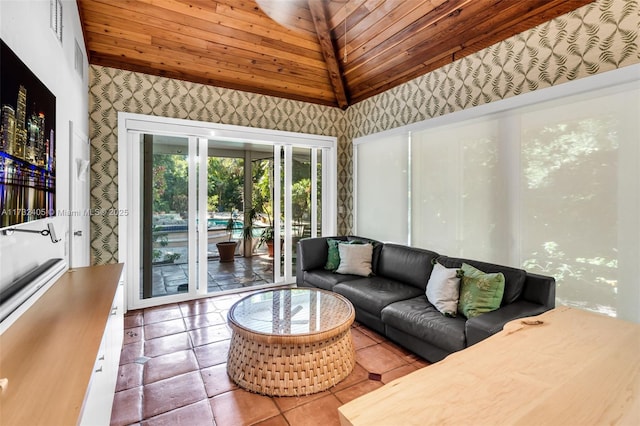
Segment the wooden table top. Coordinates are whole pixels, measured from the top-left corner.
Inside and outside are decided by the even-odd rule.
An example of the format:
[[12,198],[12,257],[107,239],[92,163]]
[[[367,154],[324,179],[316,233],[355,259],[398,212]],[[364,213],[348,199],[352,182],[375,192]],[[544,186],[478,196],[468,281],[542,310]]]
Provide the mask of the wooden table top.
[[0,336],[0,378],[9,378],[8,388],[0,395],[0,425],[73,425],[77,423],[102,338],[122,271],[122,263],[69,270],[64,274],[20,317]]
[[568,307],[560,307],[531,319],[530,324],[525,320],[516,320],[507,324],[501,332],[469,348],[451,355],[439,362],[396,380],[339,408],[342,425],[501,425],[508,424],[531,425],[602,425],[607,424],[640,425],[640,325]]

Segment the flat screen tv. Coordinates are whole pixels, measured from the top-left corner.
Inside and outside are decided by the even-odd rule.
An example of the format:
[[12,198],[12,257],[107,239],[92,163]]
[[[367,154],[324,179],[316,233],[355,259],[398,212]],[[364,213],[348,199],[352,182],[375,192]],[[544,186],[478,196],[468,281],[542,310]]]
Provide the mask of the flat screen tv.
[[1,40],[0,66],[0,229],[56,215],[55,204],[56,171],[55,148],[56,98],[4,42]]

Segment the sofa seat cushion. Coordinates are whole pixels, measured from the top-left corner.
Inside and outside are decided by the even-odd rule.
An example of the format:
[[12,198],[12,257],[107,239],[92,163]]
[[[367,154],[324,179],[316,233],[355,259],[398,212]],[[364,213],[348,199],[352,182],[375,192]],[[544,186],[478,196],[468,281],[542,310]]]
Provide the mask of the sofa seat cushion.
[[335,285],[333,291],[338,293],[344,296],[348,299],[357,307],[370,313],[380,317],[380,313],[385,306],[398,301],[412,298],[420,294],[424,294],[421,290],[415,287],[379,276],[352,280]]
[[337,274],[331,271],[318,269],[311,271],[304,271],[304,281],[305,283],[321,289],[332,291],[334,286],[342,282],[359,279],[363,277],[347,274]]
[[465,325],[466,319],[462,317],[453,318],[444,316],[431,304],[427,300],[425,294],[414,298],[393,303],[383,309],[381,317],[384,323],[398,330],[439,347],[451,353],[466,348]]

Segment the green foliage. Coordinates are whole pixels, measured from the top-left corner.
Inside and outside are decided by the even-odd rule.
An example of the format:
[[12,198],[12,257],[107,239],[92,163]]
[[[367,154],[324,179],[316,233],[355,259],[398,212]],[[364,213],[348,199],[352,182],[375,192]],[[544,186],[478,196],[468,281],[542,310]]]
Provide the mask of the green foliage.
[[181,255],[178,253],[167,253],[164,258],[164,261],[170,262],[172,263],[179,259]]
[[154,212],[166,212],[173,211],[181,213],[186,212],[187,206],[188,180],[188,173],[187,156],[181,155],[153,154],[153,208]]
[[311,194],[311,181],[307,178],[303,178],[296,182],[292,186],[292,213],[294,220],[300,223],[304,215],[309,213],[309,206]]
[[[207,159],[207,211],[212,212],[235,212],[226,227],[231,240],[238,211],[244,210],[244,158],[233,158],[211,157]],[[164,154],[153,154],[153,208],[155,213],[168,212],[178,212],[184,219],[188,209],[188,164],[186,155]],[[253,184],[251,199],[245,200],[253,206],[244,218],[246,226],[243,230],[243,237],[246,239],[254,236],[258,231],[254,231],[253,223],[261,218],[269,224],[263,230],[259,240],[263,243],[274,238],[273,175],[274,164],[273,159],[253,160],[251,169]],[[309,219],[311,188],[311,176],[310,161],[301,161],[295,160],[292,170],[292,212],[294,221],[298,223]],[[321,164],[318,163],[318,177],[321,177]]]
[[258,213],[256,207],[250,209],[248,213],[245,216],[245,226],[243,230],[243,238],[246,240],[250,240],[253,236],[253,222],[258,219]]
[[272,242],[274,240],[275,232],[274,228],[273,226],[269,226],[265,228],[264,228],[261,235],[259,240],[260,244],[264,244],[268,242]]
[[166,247],[168,244],[168,233],[161,231],[159,227],[154,225],[152,228],[152,261],[156,262],[164,260],[162,250],[159,249],[159,247]]
[[[188,209],[188,163],[186,155],[164,154],[153,154],[153,206],[154,212],[168,212],[173,211],[185,216]],[[208,191],[207,206],[210,211],[225,211],[242,210],[243,206],[244,172],[244,159],[210,157],[208,161]]]
[[212,195],[207,197],[207,207],[208,211],[212,212],[217,211],[218,205],[218,195]]
[[225,230],[227,231],[228,235],[228,241],[232,240],[233,231],[235,230],[235,224],[238,217],[238,215],[237,211],[234,211],[231,215],[227,222],[225,226]]
[[230,158],[210,157],[208,160],[208,197],[217,197],[217,211],[226,211],[243,210],[244,179],[244,159]]
[[272,224],[273,217],[272,212],[271,203],[273,188],[272,178],[273,164],[272,160],[260,160],[254,162],[252,168],[253,180],[252,203],[256,216],[261,213],[267,215],[269,224]]

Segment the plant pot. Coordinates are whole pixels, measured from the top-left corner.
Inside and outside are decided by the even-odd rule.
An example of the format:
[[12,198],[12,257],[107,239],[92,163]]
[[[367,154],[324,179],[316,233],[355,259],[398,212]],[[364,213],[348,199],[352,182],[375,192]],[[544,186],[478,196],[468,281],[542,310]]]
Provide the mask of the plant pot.
[[217,248],[219,253],[219,262],[234,262],[235,258],[235,254],[237,242],[233,241],[228,241],[224,242],[220,242],[216,243]]
[[[269,257],[273,257],[274,255],[274,240],[268,240],[264,243],[267,245],[268,255]],[[282,239],[281,241],[280,248],[282,254],[283,245],[284,241]]]

